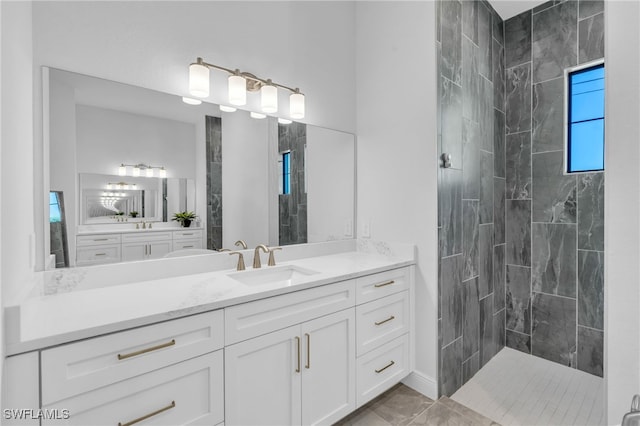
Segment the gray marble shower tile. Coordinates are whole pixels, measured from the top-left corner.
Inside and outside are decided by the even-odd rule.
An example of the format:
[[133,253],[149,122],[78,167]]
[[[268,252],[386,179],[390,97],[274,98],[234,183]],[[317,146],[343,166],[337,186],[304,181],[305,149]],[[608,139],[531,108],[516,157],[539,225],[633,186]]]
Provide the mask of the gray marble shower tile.
[[222,219],[223,219],[222,206],[222,194],[210,194],[211,205],[209,205],[210,211],[208,223],[209,223],[213,226],[223,226]]
[[578,324],[584,326],[601,330],[604,328],[604,252],[586,251],[578,250]]
[[494,288],[493,281],[493,250],[494,252],[493,228],[493,224],[485,224],[479,226],[479,261],[478,282],[479,298],[484,298],[493,292]]
[[463,210],[463,236],[462,247],[464,263],[463,274],[463,281],[478,275],[478,246],[479,234],[478,211],[479,202],[476,200],[462,200]]
[[466,37],[463,37],[462,44],[463,55],[462,60],[463,65],[462,74],[462,116],[474,122],[478,122],[480,118],[481,99],[480,84],[481,78],[478,73],[479,49],[473,42]]
[[479,350],[480,325],[480,305],[478,295],[478,277],[463,282],[463,339],[463,359],[466,359]]
[[494,324],[494,336],[496,353],[498,353],[501,349],[505,347],[506,343],[506,335],[505,322],[506,310],[502,309],[493,316]]
[[489,152],[493,152],[494,124],[493,99],[493,84],[484,77],[479,77],[480,97],[480,108],[479,123],[482,137],[480,146],[482,150]]
[[463,343],[461,337],[441,350],[441,355],[439,383],[439,395],[452,396],[462,385]]
[[529,10],[509,19],[504,22],[504,36],[505,40],[506,66],[508,68],[531,61],[531,42],[532,38],[531,25],[531,11]]
[[593,16],[593,15],[604,12],[604,0],[579,0],[579,6],[578,4],[579,12],[579,19],[582,19]]
[[441,75],[459,85],[461,81],[462,55],[462,6],[460,2],[456,0],[448,0],[441,3],[441,32],[442,54],[442,60]]
[[462,375],[462,380],[463,384],[473,377],[479,370],[480,366],[480,355],[479,351],[474,353],[471,357],[464,361],[462,366],[463,370]]
[[494,216],[494,244],[505,244],[505,223],[506,219],[505,214],[506,179],[496,177],[494,180],[494,202],[493,206]]
[[460,169],[462,165],[460,160],[462,159],[462,88],[445,78],[442,78],[441,97],[440,105],[441,115],[441,129],[442,133],[441,140],[441,146],[442,152],[451,154],[453,159],[452,168]]
[[441,177],[441,184],[438,191],[439,222],[441,226],[440,239],[440,257],[450,256],[454,254],[462,253],[462,220],[463,210],[462,203],[463,181],[462,171],[451,169],[440,169]]
[[480,138],[480,130],[478,124],[465,118],[463,120],[463,155],[462,159],[463,189],[463,199],[479,199],[480,195],[481,175]]
[[506,264],[506,329],[516,331],[525,334],[530,334],[531,330],[531,287],[530,280],[531,268]]
[[440,260],[440,267],[439,276],[441,304],[440,309],[442,321],[442,328],[441,333],[443,345],[447,345],[462,336],[462,255],[454,255],[456,256],[447,257]]
[[531,199],[531,186],[532,182],[531,169],[531,136],[530,132],[523,132],[521,133],[506,135],[506,199]]
[[480,342],[479,346],[480,356],[480,363],[483,367],[496,353],[496,348],[494,334],[494,314],[493,316],[494,309],[493,296],[488,296],[480,300]]
[[494,107],[504,112],[505,73],[504,56],[504,47],[497,41],[493,39],[492,61],[493,75],[493,79],[492,79],[494,91]]
[[502,19],[495,10],[492,9],[492,35],[495,40],[502,46],[504,46],[504,23]]
[[563,174],[564,159],[562,151],[533,154],[533,202],[532,221],[537,222],[570,223],[576,223],[577,206],[576,201],[577,179],[576,175],[567,175]]
[[478,14],[479,2],[474,0],[462,0],[462,33],[477,45],[478,43]]
[[484,151],[480,151],[480,181],[479,204],[479,220],[480,224],[494,223],[494,214],[493,210],[494,198],[494,163],[493,154]]
[[563,128],[564,106],[564,78],[558,78],[533,85],[532,138],[532,150],[535,154],[537,152],[560,151],[564,149],[564,133]]
[[578,180],[578,249],[604,251],[604,173],[589,173],[579,175]]
[[531,266],[531,254],[530,250],[531,240],[531,200],[506,200],[506,263],[510,265]]
[[506,116],[505,120],[506,132],[508,134],[531,130],[531,62],[526,63],[506,70],[505,89],[505,110]]
[[539,82],[562,76],[565,68],[577,65],[577,1],[567,1],[533,15],[532,22],[533,27],[532,36],[533,82]]
[[493,288],[494,312],[497,312],[505,308],[506,267],[505,262],[505,244],[494,246],[493,254]]
[[576,364],[575,354],[576,350],[576,300],[574,299],[538,293],[534,293],[533,302],[532,341],[531,347],[533,355],[571,367],[575,368]]
[[603,377],[603,360],[604,338],[604,334],[602,331],[590,329],[578,326],[578,343],[577,368],[582,371],[601,377]]
[[493,45],[492,40],[491,15],[490,11],[485,4],[479,2],[478,7],[478,35],[479,57],[478,67],[479,73],[490,81],[492,81],[492,49]]
[[531,339],[530,335],[521,333],[512,330],[506,329],[506,347],[512,348],[531,355]]
[[604,56],[604,12],[586,19],[579,22],[579,63],[584,63],[603,58]]
[[504,178],[506,175],[506,158],[505,135],[505,117],[504,113],[494,108],[494,139],[493,137],[494,145],[494,176]]
[[558,224],[532,223],[532,291],[575,298],[576,294],[576,225],[570,224]]

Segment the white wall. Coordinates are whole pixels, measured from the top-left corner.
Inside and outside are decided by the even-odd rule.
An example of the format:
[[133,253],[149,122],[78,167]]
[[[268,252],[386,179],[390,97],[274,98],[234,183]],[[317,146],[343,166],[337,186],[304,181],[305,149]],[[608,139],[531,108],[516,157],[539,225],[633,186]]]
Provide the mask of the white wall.
[[619,424],[624,413],[629,410],[632,396],[640,391],[640,263],[640,180],[638,135],[640,131],[640,36],[638,25],[640,18],[640,7],[637,2],[607,1],[605,15],[606,99],[606,166],[607,174],[605,182],[605,307],[605,371],[607,394],[608,424]]
[[416,368],[419,374],[417,384],[428,396],[437,397],[437,224],[436,69],[435,18],[435,4],[430,2],[357,2],[356,9],[356,69],[359,77],[357,82],[358,188],[358,234],[362,237],[362,224],[370,222],[372,239],[412,243],[417,244],[418,260],[416,283]]
[[[0,226],[0,401],[3,401],[3,393],[2,389],[4,382],[4,366],[5,352],[4,329],[4,311],[2,307],[4,302],[2,289],[4,281],[2,275],[3,255],[1,242],[3,236],[2,229]],[[3,43],[3,32],[0,28],[0,99],[3,99],[3,81],[2,77],[3,73],[3,69],[2,65],[4,56],[3,55],[4,50]],[[0,159],[0,205],[2,198],[2,185],[3,179],[2,172],[3,168],[2,163]],[[3,140],[4,140],[1,130],[0,132],[0,158],[3,158]],[[3,117],[2,110],[2,103],[0,100],[0,129],[2,129]],[[3,5],[0,1],[0,25],[3,23]],[[0,225],[2,222],[2,210],[0,206]]]

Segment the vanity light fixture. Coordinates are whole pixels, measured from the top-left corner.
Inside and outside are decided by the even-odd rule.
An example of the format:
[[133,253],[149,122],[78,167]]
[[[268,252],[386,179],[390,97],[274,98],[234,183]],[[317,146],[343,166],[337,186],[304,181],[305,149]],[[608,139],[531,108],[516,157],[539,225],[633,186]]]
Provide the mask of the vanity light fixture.
[[264,113],[275,113],[278,109],[278,87],[292,93],[289,98],[290,104],[290,116],[295,119],[303,119],[305,114],[305,96],[301,93],[299,88],[293,88],[274,82],[270,79],[264,79],[247,72],[242,72],[238,69],[234,70],[205,62],[199,57],[189,67],[189,90],[191,95],[202,98],[208,97],[210,84],[209,73],[210,68],[220,70],[229,74],[228,83],[228,95],[230,104],[238,106],[246,105],[246,92],[261,92],[261,108]]
[[182,101],[187,104],[192,105],[199,105],[203,102],[201,100],[187,97],[182,97]]
[[237,108],[229,106],[223,105],[219,105],[219,109],[224,112],[234,112],[238,109]]
[[152,177],[156,176],[154,169],[158,169],[157,177],[162,178],[167,178],[167,172],[164,166],[154,166],[141,163],[133,165],[127,164],[122,163],[118,170],[118,174],[121,176],[127,176],[127,168],[131,166],[132,170],[131,175],[135,177],[140,177],[144,169],[144,176],[148,177]]
[[109,182],[106,187],[107,190],[135,190],[137,185],[135,184],[130,184],[126,182],[120,181],[122,182]]
[[266,115],[261,113],[253,112],[254,111],[250,112],[250,117],[256,119],[262,119],[266,118]]
[[282,118],[278,118],[278,123],[283,124],[291,124],[292,122],[292,120]]

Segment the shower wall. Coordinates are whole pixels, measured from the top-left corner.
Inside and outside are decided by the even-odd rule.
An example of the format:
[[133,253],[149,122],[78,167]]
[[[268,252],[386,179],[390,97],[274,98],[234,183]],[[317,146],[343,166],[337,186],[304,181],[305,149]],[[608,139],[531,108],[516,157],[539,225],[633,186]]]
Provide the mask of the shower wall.
[[602,1],[551,1],[505,21],[506,90],[505,94],[506,132],[506,346],[597,375],[603,376],[603,350],[604,172],[566,175],[563,171],[564,152],[563,125],[564,85],[563,69],[604,57],[604,5]]
[[438,138],[439,152],[452,155],[451,168],[440,167],[438,188],[439,200],[439,313],[439,394],[451,396],[505,345],[505,190],[504,37],[502,20],[486,1],[467,1],[445,0],[437,2],[437,40],[439,79]]

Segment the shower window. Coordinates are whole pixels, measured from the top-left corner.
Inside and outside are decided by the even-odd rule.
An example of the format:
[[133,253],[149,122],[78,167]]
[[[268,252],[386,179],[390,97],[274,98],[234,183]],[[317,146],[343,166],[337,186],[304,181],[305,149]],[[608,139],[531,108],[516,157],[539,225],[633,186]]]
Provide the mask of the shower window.
[[291,194],[291,151],[287,151],[280,153],[279,166],[279,193],[285,195]]
[[565,130],[567,147],[566,152],[566,171],[570,173],[600,171],[604,170],[604,63],[597,63],[566,71],[567,104],[566,109],[566,126]]

